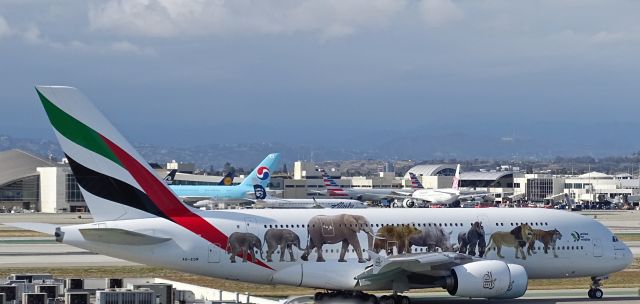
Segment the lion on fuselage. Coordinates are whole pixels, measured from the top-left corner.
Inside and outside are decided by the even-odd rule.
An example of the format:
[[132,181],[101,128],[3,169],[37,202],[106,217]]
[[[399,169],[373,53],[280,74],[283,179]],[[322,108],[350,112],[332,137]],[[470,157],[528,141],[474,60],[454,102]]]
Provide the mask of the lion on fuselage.
[[508,232],[501,231],[493,233],[490,237],[485,256],[494,248],[498,257],[503,258],[505,257],[500,253],[503,246],[515,248],[515,259],[521,258],[526,261],[526,255],[523,249],[526,245],[533,237],[533,230],[530,225],[523,223]]
[[552,248],[553,253],[554,257],[558,257],[556,250],[556,241],[562,239],[562,234],[556,229],[551,230],[547,231],[543,230],[535,229],[533,231],[533,235],[531,239],[528,243],[527,254],[531,256],[531,253],[536,254],[535,247],[535,242],[538,241],[543,243],[543,249],[545,254],[548,254],[548,249]]

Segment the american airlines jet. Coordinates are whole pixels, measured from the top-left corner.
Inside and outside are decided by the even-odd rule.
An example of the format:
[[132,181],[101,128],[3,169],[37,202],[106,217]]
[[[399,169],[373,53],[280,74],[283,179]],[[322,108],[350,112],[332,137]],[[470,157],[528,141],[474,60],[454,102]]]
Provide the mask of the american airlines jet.
[[365,201],[380,200],[400,196],[407,197],[414,191],[411,189],[379,188],[341,188],[335,181],[323,168],[317,169],[321,172],[326,190],[319,193],[324,193],[331,197],[335,197],[350,198]]
[[[582,277],[591,277],[592,283],[587,295],[592,298],[602,298],[601,282],[607,275],[625,269],[634,259],[628,247],[599,222],[587,217],[563,211],[540,209],[375,209],[230,210],[202,211],[186,206],[156,174],[124,138],[76,88],[37,86],[37,93],[94,218],[94,223],[67,226],[21,223],[8,224],[56,235],[56,241],[121,259],[213,277],[262,284],[279,284],[332,290],[315,294],[316,302],[335,302],[339,298],[349,298],[368,303],[410,303],[411,299],[401,294],[415,288],[445,288],[452,296],[477,298],[508,299],[521,297],[527,289],[528,279]],[[365,292],[369,290],[390,290],[392,294],[378,297]]]

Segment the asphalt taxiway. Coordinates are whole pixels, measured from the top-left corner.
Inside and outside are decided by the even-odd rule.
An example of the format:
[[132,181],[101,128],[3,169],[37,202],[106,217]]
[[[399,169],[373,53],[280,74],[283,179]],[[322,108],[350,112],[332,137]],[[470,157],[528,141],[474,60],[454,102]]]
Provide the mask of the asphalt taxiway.
[[[410,297],[413,304],[426,304],[445,303],[460,304],[464,303],[483,304],[508,303],[531,304],[553,304],[558,303],[567,304],[593,302],[604,303],[632,303],[636,304],[640,303],[639,288],[604,288],[605,297],[599,300],[593,300],[588,298],[586,294],[586,289],[550,290],[530,290],[522,297],[517,299],[501,300],[473,299],[452,297],[445,292],[413,293],[406,294]],[[311,304],[313,301],[311,296],[302,296],[289,299],[283,302],[289,304]],[[350,302],[337,302],[332,304],[346,303]]]

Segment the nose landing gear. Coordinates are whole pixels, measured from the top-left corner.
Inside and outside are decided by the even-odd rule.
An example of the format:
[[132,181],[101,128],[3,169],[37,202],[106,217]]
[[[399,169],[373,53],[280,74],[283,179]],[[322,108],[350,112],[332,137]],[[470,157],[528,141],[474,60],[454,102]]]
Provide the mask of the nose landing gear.
[[590,288],[588,292],[588,297],[592,299],[600,299],[602,298],[604,293],[603,292],[600,288],[602,285],[602,280],[608,279],[608,276],[603,276],[601,277],[591,277],[592,282],[590,286]]

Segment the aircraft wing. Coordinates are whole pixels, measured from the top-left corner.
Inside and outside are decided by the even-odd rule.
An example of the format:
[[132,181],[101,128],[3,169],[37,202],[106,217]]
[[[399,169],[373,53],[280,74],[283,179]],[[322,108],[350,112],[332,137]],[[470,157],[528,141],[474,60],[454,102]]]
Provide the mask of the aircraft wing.
[[214,206],[220,203],[229,204],[253,204],[255,200],[254,200],[247,198],[218,198],[214,199],[208,198],[207,199],[203,199],[192,203],[192,206],[197,208]]
[[413,193],[415,191],[411,190],[407,190],[405,191],[399,190],[394,190],[396,191],[392,191],[389,195],[390,198],[405,198],[410,197]]
[[416,274],[436,277],[448,275],[453,267],[483,259],[460,253],[448,252],[418,253],[405,254],[388,257],[382,256],[370,251],[369,252],[374,265],[367,267],[365,271],[356,276],[356,278],[361,286],[381,281],[393,280],[393,278],[404,277],[411,274]]
[[487,196],[491,196],[491,194],[489,193],[475,193],[473,194],[469,194],[461,195],[460,194],[458,198],[463,201],[466,200],[474,200],[477,198],[481,199],[485,199]]

